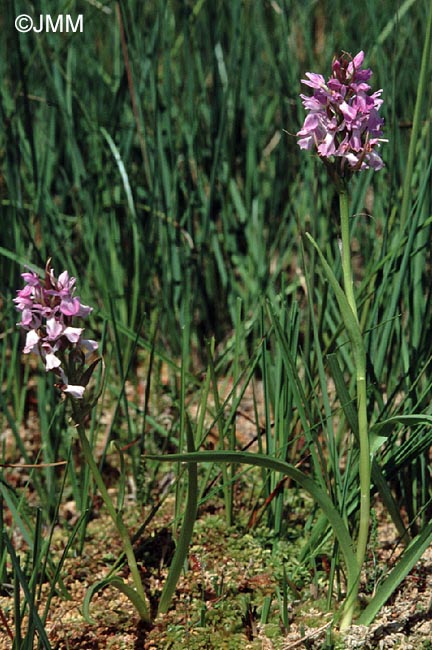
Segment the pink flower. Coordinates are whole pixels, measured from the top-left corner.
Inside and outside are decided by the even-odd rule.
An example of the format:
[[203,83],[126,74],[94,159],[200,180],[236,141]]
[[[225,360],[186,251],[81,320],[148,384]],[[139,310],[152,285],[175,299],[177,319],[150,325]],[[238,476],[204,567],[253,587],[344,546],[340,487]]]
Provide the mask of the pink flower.
[[40,339],[39,335],[36,330],[31,330],[26,334],[26,339],[25,346],[23,350],[25,354],[38,351],[38,346]]
[[371,168],[375,170],[381,169],[384,165],[382,160],[376,149],[380,147],[380,143],[388,141],[381,138],[383,121],[378,112],[383,102],[381,97],[382,89],[369,95],[370,87],[367,83],[372,74],[371,69],[363,69],[364,52],[360,51],[353,59],[345,54],[333,60],[331,78],[326,82],[322,75],[308,72],[302,83],[314,89],[313,96],[300,95],[303,105],[308,112],[302,128],[297,134],[299,148],[309,150],[316,150],[319,156],[342,177],[355,171]]
[[[82,345],[83,341],[81,339],[81,335],[83,331],[83,328],[70,327],[66,327],[63,333],[63,337],[64,335],[68,340],[70,342],[74,344],[81,343]],[[96,343],[96,350],[98,346]]]
[[[23,350],[24,354],[37,353],[44,363],[46,371],[53,371],[61,380],[61,389],[76,399],[82,399],[86,387],[79,382],[80,378],[84,376],[84,364],[88,357],[98,349],[97,341],[82,338],[83,328],[72,326],[72,317],[86,317],[91,313],[92,308],[82,304],[79,298],[74,295],[76,280],[64,270],[57,279],[48,259],[43,280],[33,271],[23,273],[22,277],[26,283],[24,287],[17,291],[17,296],[14,300],[17,310],[21,312],[20,326],[27,331],[25,345]],[[73,378],[71,384],[62,365],[67,365],[69,375]],[[84,383],[88,383],[88,376]]]
[[61,365],[61,361],[52,351],[48,351],[44,356],[44,360],[46,369],[47,372],[51,370],[53,370],[60,367]]
[[85,388],[84,386],[78,385],[73,385],[67,384],[69,385],[65,385],[62,389],[64,393],[68,393],[69,394],[76,399],[82,399],[84,394]]
[[54,317],[51,317],[46,320],[46,340],[50,341],[54,341],[61,337],[63,333],[64,328],[64,324],[60,321]]
[[68,378],[61,368],[59,374],[61,381],[61,388],[62,392],[70,395],[76,399],[82,399],[84,395],[85,390],[85,386],[81,385],[76,385],[70,384]]

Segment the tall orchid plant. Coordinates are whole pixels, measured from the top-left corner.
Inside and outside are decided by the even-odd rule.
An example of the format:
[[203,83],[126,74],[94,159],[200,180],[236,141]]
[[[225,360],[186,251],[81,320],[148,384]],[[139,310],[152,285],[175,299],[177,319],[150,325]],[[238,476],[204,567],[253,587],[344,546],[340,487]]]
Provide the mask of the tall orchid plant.
[[[368,82],[372,74],[369,69],[363,69],[364,53],[360,52],[353,58],[344,53],[333,61],[331,77],[326,81],[322,75],[308,72],[303,82],[314,90],[312,96],[300,95],[308,112],[302,129],[297,133],[299,146],[304,150],[315,151],[324,162],[339,192],[342,248],[343,288],[339,283],[320,249],[311,236],[307,235],[318,253],[328,279],[335,293],[344,323],[351,341],[356,372],[359,443],[360,520],[356,551],[345,521],[335,507],[333,501],[320,484],[289,463],[265,454],[230,450],[189,452],[162,456],[147,456],[158,460],[187,462],[191,466],[198,462],[241,463],[258,466],[288,476],[310,493],[329,521],[345,558],[347,573],[347,595],[342,612],[341,628],[346,629],[351,623],[357,601],[361,571],[365,557],[369,530],[370,504],[371,463],[366,401],[366,353],[354,294],[350,247],[348,187],[353,173],[367,169],[379,170],[384,166],[378,150],[383,140],[382,135],[383,119],[378,115],[382,103],[381,90],[371,94]],[[179,564],[187,558],[187,544],[177,546]],[[276,330],[280,326],[275,319],[274,323]]]
[[387,141],[382,138],[383,120],[378,113],[383,101],[381,97],[382,89],[372,93],[368,82],[372,74],[372,70],[363,68],[364,52],[360,51],[353,59],[345,53],[333,60],[331,77],[326,81],[322,75],[308,72],[302,82],[313,89],[313,96],[300,95],[304,106],[308,112],[302,128],[297,134],[299,148],[315,151],[324,162],[337,188],[339,194],[343,283],[342,289],[316,243],[309,234],[310,240],[317,250],[329,280],[335,291],[345,326],[351,341],[356,373],[359,446],[360,519],[356,553],[357,567],[357,577],[350,586],[341,627],[347,627],[351,622],[359,587],[360,573],[365,557],[369,531],[371,466],[366,397],[366,353],[359,321],[353,285],[350,246],[348,183],[354,173],[367,169],[380,170],[384,165],[378,152],[381,142]]

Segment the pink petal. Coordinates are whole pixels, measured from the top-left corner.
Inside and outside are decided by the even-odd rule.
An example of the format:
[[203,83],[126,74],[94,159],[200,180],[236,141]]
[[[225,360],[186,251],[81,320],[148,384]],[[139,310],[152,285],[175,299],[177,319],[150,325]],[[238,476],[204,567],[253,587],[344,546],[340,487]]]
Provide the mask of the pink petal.
[[78,298],[66,298],[61,301],[60,307],[60,311],[64,314],[68,316],[72,316],[77,315],[80,309],[80,302]]
[[66,327],[63,333],[64,336],[72,343],[78,343],[79,340],[83,330],[83,328],[70,327]]
[[306,72],[306,76],[309,79],[302,79],[301,82],[306,85],[316,89],[320,89],[325,87],[325,79],[321,74]]
[[63,333],[64,325],[59,320],[54,317],[48,319],[46,324],[47,338],[50,341],[54,341],[58,339]]
[[85,317],[89,315],[93,310],[93,308],[82,304],[81,303],[78,311],[76,315],[80,317]]
[[66,387],[62,389],[64,393],[68,393],[69,394],[76,399],[82,399],[84,394],[85,388],[84,386],[76,385],[67,385]]
[[37,347],[40,339],[39,335],[36,330],[33,329],[28,332],[26,336],[26,342],[23,351],[26,354],[33,352],[37,352],[38,348]]
[[54,369],[59,367],[61,365],[61,361],[56,356],[53,352],[48,352],[50,353],[45,354],[45,364],[46,370],[47,372]]

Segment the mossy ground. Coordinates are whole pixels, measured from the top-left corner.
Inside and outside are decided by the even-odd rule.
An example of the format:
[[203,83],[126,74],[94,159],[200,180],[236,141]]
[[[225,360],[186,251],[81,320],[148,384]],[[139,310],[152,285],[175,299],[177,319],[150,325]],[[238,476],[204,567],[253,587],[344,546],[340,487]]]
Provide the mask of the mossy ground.
[[[84,620],[82,607],[85,594],[90,585],[106,576],[121,549],[117,535],[103,508],[94,511],[94,517],[88,526],[82,554],[70,551],[61,575],[69,597],[56,595],[51,602],[46,628],[52,647],[61,650],[77,649],[84,650],[157,650],[264,649],[283,650],[291,648],[318,649],[411,647],[427,648],[431,631],[430,614],[432,578],[431,563],[427,557],[405,582],[376,624],[368,630],[354,628],[344,640],[331,628],[332,612],[328,610],[326,583],[328,577],[325,559],[321,564],[299,563],[297,557],[307,534],[298,514],[305,505],[301,494],[294,490],[288,495],[287,530],[279,540],[265,524],[265,516],[256,528],[248,528],[250,510],[241,502],[241,489],[236,491],[234,525],[227,525],[224,509],[217,499],[207,502],[202,508],[195,527],[188,568],[180,578],[170,612],[156,618],[150,630],[143,626],[129,601],[112,587],[99,592],[92,599],[90,612],[95,622],[91,624]],[[174,501],[168,499],[135,546],[150,602],[156,608],[173,550],[172,528]],[[131,531],[137,530],[146,513],[131,502],[125,510],[125,519]],[[52,553],[61,555],[66,542],[67,526],[58,526],[53,539]],[[0,605],[11,630],[13,630],[13,601],[11,596],[2,595]],[[390,533],[383,520],[381,539],[376,550],[385,555],[383,540]],[[0,650],[10,650],[11,639],[3,632],[0,638]],[[40,599],[40,612],[50,586],[45,582]],[[127,568],[119,571],[124,579],[128,578]],[[260,480],[252,472],[248,480]],[[338,606],[333,600],[331,608]],[[23,633],[27,623],[23,620]]]

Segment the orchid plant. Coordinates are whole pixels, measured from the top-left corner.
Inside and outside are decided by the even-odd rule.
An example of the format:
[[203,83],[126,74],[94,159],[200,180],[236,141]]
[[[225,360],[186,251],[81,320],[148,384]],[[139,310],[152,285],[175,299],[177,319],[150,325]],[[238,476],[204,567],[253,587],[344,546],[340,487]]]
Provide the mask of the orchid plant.
[[95,482],[121,539],[133,581],[133,586],[128,585],[117,575],[113,575],[93,585],[89,590],[84,603],[84,610],[88,612],[90,600],[95,592],[109,585],[114,586],[125,594],[135,606],[143,621],[149,622],[149,609],[139,570],[129,535],[123,523],[121,513],[114,505],[109,495],[86,435],[84,425],[85,417],[96,402],[99,396],[91,397],[87,388],[90,380],[98,364],[102,362],[101,356],[91,360],[98,347],[98,342],[83,337],[84,328],[74,326],[74,318],[85,318],[92,312],[92,308],[83,304],[75,294],[76,279],[64,271],[56,278],[50,258],[46,264],[43,280],[32,269],[22,274],[26,286],[17,291],[17,296],[14,300],[16,307],[21,313],[21,320],[19,324],[27,333],[23,352],[27,354],[36,353],[43,361],[46,371],[54,374],[57,380],[56,385],[64,396],[71,404],[72,417],[74,421],[85,460],[91,471]]
[[[331,526],[344,554],[347,572],[347,595],[342,612],[341,629],[350,627],[357,602],[361,571],[365,558],[369,532],[370,512],[371,463],[366,398],[366,353],[354,293],[350,249],[348,186],[350,178],[357,172],[368,169],[379,170],[384,166],[378,150],[383,140],[382,135],[383,120],[378,114],[382,104],[381,89],[371,94],[368,82],[372,74],[371,70],[363,68],[364,53],[360,52],[353,58],[344,53],[333,61],[331,78],[326,82],[322,74],[308,73],[302,82],[313,89],[313,96],[300,95],[308,112],[302,128],[297,134],[299,147],[304,150],[315,151],[325,164],[339,194],[341,224],[343,288],[339,283],[317,244],[309,234],[307,236],[317,251],[328,279],[336,295],[344,325],[351,341],[356,372],[358,431],[359,445],[360,521],[355,553],[353,539],[344,520],[337,510],[331,498],[320,484],[289,463],[263,454],[230,450],[189,452],[164,456],[147,456],[161,460],[187,462],[191,468],[198,462],[242,463],[259,466],[289,477],[308,491],[323,511]],[[177,544],[178,565],[187,558],[187,544]],[[275,329],[281,328],[276,319],[272,319]]]
[[371,462],[367,412],[366,353],[354,294],[350,247],[348,183],[354,173],[367,169],[380,170],[384,165],[378,152],[381,142],[387,142],[382,137],[383,120],[378,113],[382,103],[381,90],[372,93],[368,82],[372,74],[371,69],[363,68],[364,52],[360,51],[353,59],[346,52],[333,60],[332,73],[327,83],[322,75],[308,72],[302,82],[313,89],[313,96],[301,94],[302,102],[308,113],[302,128],[297,134],[299,148],[315,151],[325,164],[339,192],[343,290],[315,241],[308,235],[318,253],[329,281],[334,289],[346,330],[351,340],[356,374],[359,449],[360,519],[356,553],[357,570],[353,580],[349,581],[347,598],[341,628],[347,628],[351,622],[360,584],[360,574],[366,554],[370,517]]

